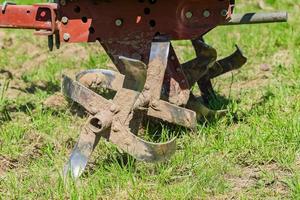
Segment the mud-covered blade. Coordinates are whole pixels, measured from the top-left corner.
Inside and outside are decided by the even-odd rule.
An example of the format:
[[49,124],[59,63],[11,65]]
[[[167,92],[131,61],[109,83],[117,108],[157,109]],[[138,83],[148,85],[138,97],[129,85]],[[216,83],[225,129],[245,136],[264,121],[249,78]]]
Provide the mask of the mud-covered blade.
[[66,177],[70,174],[72,178],[77,179],[83,172],[87,165],[90,156],[94,150],[100,139],[100,136],[98,136],[92,132],[89,128],[85,127],[84,127],[79,137],[79,139],[77,143],[72,152],[68,162],[65,166],[64,169],[64,177]]
[[[157,162],[166,160],[174,154],[176,150],[176,138],[164,143],[155,143],[146,141],[140,138],[129,131],[129,129],[124,128],[118,132],[112,131],[111,132],[108,139],[108,140],[124,151],[126,152],[138,160],[148,162]],[[115,122],[113,126],[117,126]]]
[[120,56],[119,58],[122,63],[123,63],[125,67],[124,72],[125,76],[124,87],[130,89],[137,91],[142,91],[142,90],[144,87],[146,81],[147,71],[147,66],[141,61]]
[[84,84],[82,85],[89,86],[96,85],[103,88],[107,88],[116,91],[120,90],[123,86],[125,76],[117,72],[111,71],[113,70],[99,69],[93,69],[91,70],[86,70],[81,72],[76,75],[76,81],[77,81]]

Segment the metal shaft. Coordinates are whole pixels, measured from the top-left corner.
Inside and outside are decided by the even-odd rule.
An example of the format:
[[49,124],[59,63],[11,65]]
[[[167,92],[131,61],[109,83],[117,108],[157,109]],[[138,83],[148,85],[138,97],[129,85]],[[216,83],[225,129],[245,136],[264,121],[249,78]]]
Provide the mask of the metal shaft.
[[232,19],[228,22],[222,25],[233,25],[252,24],[268,23],[283,22],[287,22],[288,18],[288,13],[286,12],[274,12],[272,13],[252,13],[240,14],[236,14],[232,15]]

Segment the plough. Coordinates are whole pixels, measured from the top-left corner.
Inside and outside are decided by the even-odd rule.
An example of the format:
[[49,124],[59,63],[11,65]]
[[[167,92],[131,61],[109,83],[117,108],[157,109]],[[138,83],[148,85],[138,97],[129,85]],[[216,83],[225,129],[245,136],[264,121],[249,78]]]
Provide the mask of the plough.
[[[210,109],[191,92],[191,88],[197,83],[204,103],[208,101],[214,96],[214,92],[211,80],[225,73],[242,67],[248,61],[238,46],[233,54],[221,60],[217,60],[217,53],[214,48],[205,43],[202,37],[217,26],[226,25],[283,22],[287,22],[287,13],[283,12],[269,13],[250,13],[241,15],[233,14],[235,4],[235,0],[87,0],[60,0],[50,3],[27,5],[17,5],[6,2],[0,7],[0,28],[15,28],[34,29],[36,35],[43,35],[48,37],[49,50],[53,50],[55,45],[58,49],[62,42],[68,43],[91,42],[99,41],[117,68],[119,72],[102,69],[89,70],[78,73],[75,80],[64,75],[62,79],[62,91],[65,96],[84,107],[90,116],[83,127],[76,145],[64,170],[65,176],[70,172],[73,178],[79,177],[85,169],[91,154],[102,137],[114,144],[120,149],[137,159],[148,162],[155,162],[164,160],[170,157],[176,150],[175,139],[164,143],[154,143],[143,140],[138,135],[139,128],[143,117],[156,118],[169,123],[192,129],[196,127],[198,120],[223,115],[225,111],[215,111]],[[191,40],[196,53],[196,58],[185,63],[180,63],[171,43],[172,40]],[[106,90],[114,92],[113,98],[106,98],[102,96],[100,90]]]

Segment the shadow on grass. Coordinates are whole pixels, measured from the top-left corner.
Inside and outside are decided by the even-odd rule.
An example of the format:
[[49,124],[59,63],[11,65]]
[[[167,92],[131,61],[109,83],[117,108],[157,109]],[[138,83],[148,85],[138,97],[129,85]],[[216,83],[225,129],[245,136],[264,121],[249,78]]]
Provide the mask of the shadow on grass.
[[53,94],[59,91],[60,91],[61,88],[59,84],[49,81],[47,82],[42,83],[44,84],[30,83],[30,85],[24,88],[16,87],[12,87],[10,88],[15,89],[25,93],[34,94],[39,90],[45,91],[48,94]]

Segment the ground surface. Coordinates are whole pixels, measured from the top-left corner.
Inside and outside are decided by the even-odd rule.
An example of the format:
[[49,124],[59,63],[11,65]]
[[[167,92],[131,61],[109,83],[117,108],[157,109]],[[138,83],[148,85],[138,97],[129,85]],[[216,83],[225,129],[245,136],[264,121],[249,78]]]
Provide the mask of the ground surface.
[[[251,26],[221,27],[211,32],[206,38],[207,42],[218,49],[220,58],[234,51],[234,44],[239,44],[249,58],[248,64],[242,69],[214,80],[220,98],[210,106],[217,108],[224,104],[230,110],[225,118],[211,123],[199,124],[197,133],[181,130],[178,140],[178,150],[171,160],[161,164],[150,164],[134,162],[131,158],[126,165],[120,162],[120,155],[112,144],[101,142],[92,158],[87,171],[78,183],[64,185],[60,174],[78,135],[80,127],[86,119],[74,114],[69,105],[61,105],[61,98],[47,99],[60,91],[60,77],[63,72],[74,73],[83,69],[107,67],[112,65],[98,44],[86,45],[64,45],[60,50],[48,53],[46,39],[33,37],[30,31],[0,31],[0,177],[0,199],[155,199],[300,199],[300,47],[300,0],[275,0],[257,1],[239,0],[236,5],[239,12],[258,10],[287,10],[290,14],[289,24],[257,25]],[[189,42],[176,42],[175,46],[183,61],[193,58],[194,54]],[[54,104],[51,108],[44,105],[45,101]],[[28,3],[34,2],[29,0],[19,2]]]

